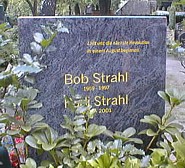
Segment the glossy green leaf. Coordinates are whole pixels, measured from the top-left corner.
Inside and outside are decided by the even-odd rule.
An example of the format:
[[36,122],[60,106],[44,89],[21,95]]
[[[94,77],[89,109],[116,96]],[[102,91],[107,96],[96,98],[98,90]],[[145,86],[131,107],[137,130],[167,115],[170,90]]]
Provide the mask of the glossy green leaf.
[[46,143],[42,143],[42,148],[46,151],[50,151],[56,147],[56,143],[52,143],[50,144]]
[[58,132],[52,128],[48,129],[50,130],[51,138],[51,142],[55,141],[58,137]]
[[141,164],[140,160],[136,158],[132,158],[128,157],[125,162],[125,168],[140,168],[140,164]]
[[161,147],[166,150],[167,150],[168,154],[169,153],[171,152],[171,148],[167,142],[162,142],[162,141],[158,144],[160,144],[160,148]]
[[42,39],[41,46],[43,47],[47,47],[51,44],[51,40],[49,39],[50,40],[45,39],[43,41]]
[[16,74],[21,73],[19,72],[24,73],[38,73],[42,71],[42,69],[38,67],[35,67],[27,65],[20,65],[16,67],[14,67],[13,72]]
[[49,127],[47,123],[43,123],[39,122],[40,123],[36,123],[32,126],[33,128],[36,132],[41,130],[46,129]]
[[38,54],[38,55],[42,53],[42,46],[41,48],[42,43],[41,45],[37,44],[39,43],[34,42],[30,43],[31,50],[32,50],[34,54]]
[[20,133],[20,130],[7,130],[7,132],[6,133],[11,136],[12,136],[16,135]]
[[153,153],[151,155],[152,159],[151,157],[151,160],[154,166],[155,165],[160,165],[165,162],[165,159],[167,155],[167,151],[164,149],[153,149]]
[[88,127],[86,136],[90,138],[95,137],[93,136],[97,136],[103,133],[106,129],[106,127],[105,126],[101,126],[94,124],[90,124]]
[[34,32],[33,38],[34,36],[34,40],[38,43],[41,43],[42,42],[44,38],[42,33],[36,32],[35,34]]
[[26,158],[26,165],[30,168],[37,168],[37,164],[36,163],[32,158],[28,158],[27,160]]
[[161,123],[161,121],[159,122],[157,118],[156,120],[156,116],[155,118],[153,114],[151,115],[145,115],[143,119],[140,120],[140,122],[146,123],[152,125],[156,127],[159,123]]
[[23,54],[24,61],[30,64],[34,61],[33,60],[30,54]]
[[154,121],[155,119],[157,123],[161,123],[162,121],[160,116],[159,118],[159,116],[155,114],[151,114],[150,117],[154,119]]
[[182,137],[180,134],[176,134],[177,141],[172,143],[172,145],[177,153],[177,155],[184,159],[185,157],[185,139],[183,138]]
[[147,136],[154,136],[159,135],[151,129],[147,129],[147,133],[146,131]]
[[174,123],[169,123],[165,125],[168,127],[174,127],[179,129],[180,130],[184,129],[183,128],[183,124],[179,123],[178,123],[172,122]]
[[35,78],[32,76],[28,75],[27,74],[24,78],[25,81],[29,83],[34,84],[35,82]]
[[[42,131],[35,132],[33,133],[33,137],[36,139],[38,144],[49,143],[49,141],[46,136],[45,133],[46,132],[42,130]],[[47,130],[47,129],[46,128],[46,130]]]
[[52,34],[52,36],[48,39],[43,39],[40,44],[41,44],[41,46],[46,48],[47,47],[51,44],[54,38],[56,37],[57,33],[56,33]]
[[103,134],[112,138],[113,138],[114,133],[111,131],[107,129],[103,132]]
[[171,134],[172,135],[174,135],[180,131],[176,128],[172,128],[168,127],[164,130],[167,132]]
[[166,126],[159,124],[158,123],[158,128],[163,131],[164,130],[166,129]]
[[37,104],[29,105],[29,109],[38,109],[43,107],[42,103],[35,103]]
[[28,105],[30,102],[30,100],[26,98],[23,98],[21,101],[20,107],[21,107],[23,111],[27,111],[28,109]]
[[64,27],[64,26],[60,21],[57,26],[57,31],[60,32],[65,33],[69,33],[69,32],[68,28]]
[[122,135],[124,135],[126,137],[130,137],[134,135],[135,133],[136,135],[136,131],[135,128],[131,127],[127,128],[127,129],[123,131]]
[[95,115],[97,112],[97,110],[95,109],[91,109],[87,114],[90,119],[93,119]]
[[115,132],[113,135],[114,139],[120,139],[124,142],[126,142],[130,139],[129,138],[124,136],[123,134],[122,136],[122,132],[116,131]]
[[85,131],[85,126],[79,125],[81,126],[76,126],[74,127],[74,131],[79,132]]
[[171,104],[170,97],[166,92],[162,91],[158,91],[158,95],[170,104]]
[[22,125],[21,128],[26,132],[32,131],[31,130],[31,126],[29,125]]
[[89,110],[89,108],[84,106],[80,106],[78,107],[77,107],[76,111],[77,115],[78,113],[81,114]]
[[79,119],[73,122],[73,124],[77,126],[84,125],[82,124],[86,123],[85,119]]
[[143,130],[138,133],[138,135],[142,135],[147,133],[147,129]]
[[34,100],[36,97],[39,91],[36,89],[31,88],[33,87],[28,87],[30,88],[20,89],[18,90],[17,95],[19,97],[26,98],[32,100]]
[[25,141],[28,145],[36,149],[40,149],[40,147],[37,143],[37,139],[30,135],[28,135],[27,137],[26,135]]
[[94,141],[90,141],[87,146],[87,150],[90,154],[91,153],[95,152],[96,147],[96,143]]
[[182,101],[179,99],[175,97],[171,97],[171,103],[176,106],[180,105]]
[[32,125],[37,123],[38,122],[42,121],[44,118],[44,117],[38,114],[33,114],[35,115],[31,115],[27,122],[29,125]]
[[143,141],[141,139],[137,138],[129,138],[129,142],[133,142],[137,144],[143,144]]

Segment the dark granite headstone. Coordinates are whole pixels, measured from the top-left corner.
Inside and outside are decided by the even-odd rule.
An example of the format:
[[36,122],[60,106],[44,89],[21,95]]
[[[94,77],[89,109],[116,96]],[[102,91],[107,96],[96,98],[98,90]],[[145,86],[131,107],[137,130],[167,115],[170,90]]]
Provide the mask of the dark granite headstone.
[[175,33],[174,37],[175,35],[175,40],[180,40],[178,39],[180,34],[181,34],[183,30],[183,26],[182,23],[177,23],[175,26]]
[[164,10],[162,9],[163,7],[166,11],[167,9],[167,8],[171,6],[172,2],[163,2],[161,3],[161,7],[160,9]]
[[181,46],[185,48],[185,32],[181,33],[179,36],[179,40],[181,44]]
[[0,23],[3,23],[5,18],[4,6],[2,5],[0,5]]
[[43,62],[48,68],[37,76],[36,86],[40,91],[38,98],[43,104],[43,108],[34,112],[39,113],[45,116],[47,122],[56,129],[61,130],[59,125],[63,120],[63,115],[70,112],[64,108],[64,100],[63,95],[69,94],[69,86],[73,86],[78,93],[90,98],[92,106],[96,108],[98,113],[95,118],[95,122],[102,125],[106,125],[110,130],[122,130],[130,126],[135,127],[139,129],[143,129],[143,125],[139,121],[144,115],[148,115],[154,113],[160,115],[164,114],[164,103],[157,93],[160,90],[164,90],[165,86],[166,48],[166,17],[146,17],[57,17],[53,18],[49,17],[23,18],[19,18],[19,24],[20,46],[21,53],[31,53],[29,45],[33,40],[33,33],[42,32],[41,27],[49,22],[53,24],[60,20],[68,29],[70,33],[60,33],[54,40],[54,44],[57,49],[55,52],[51,52],[44,58]]

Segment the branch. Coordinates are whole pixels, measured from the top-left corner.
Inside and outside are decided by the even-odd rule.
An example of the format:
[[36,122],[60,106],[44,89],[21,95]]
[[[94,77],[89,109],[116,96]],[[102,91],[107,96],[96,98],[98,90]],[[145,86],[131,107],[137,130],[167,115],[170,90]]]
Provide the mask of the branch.
[[34,11],[33,6],[30,0],[24,0],[28,3],[30,10],[31,8],[32,14],[33,15],[34,15]]

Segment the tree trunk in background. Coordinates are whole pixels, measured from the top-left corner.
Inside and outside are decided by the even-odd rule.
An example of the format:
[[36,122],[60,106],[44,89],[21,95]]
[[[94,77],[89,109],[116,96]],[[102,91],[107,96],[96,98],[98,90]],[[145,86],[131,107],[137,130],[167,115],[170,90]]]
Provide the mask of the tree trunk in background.
[[33,15],[33,16],[37,16],[38,14],[37,7],[38,3],[37,0],[34,0],[33,7],[33,12],[34,10]]
[[38,15],[37,8],[38,3],[37,0],[34,0],[32,5],[32,1],[30,0],[26,0],[27,4],[28,4],[33,16],[37,16]]
[[105,16],[110,15],[110,14],[111,0],[99,0],[100,14],[100,15]]
[[74,8],[75,12],[75,15],[78,16],[80,15],[80,8],[78,3],[76,3]]
[[54,16],[55,15],[56,5],[56,1],[58,0],[43,0],[41,10],[41,15],[48,16]]
[[71,4],[70,6],[69,4],[69,16],[73,15],[72,14]]

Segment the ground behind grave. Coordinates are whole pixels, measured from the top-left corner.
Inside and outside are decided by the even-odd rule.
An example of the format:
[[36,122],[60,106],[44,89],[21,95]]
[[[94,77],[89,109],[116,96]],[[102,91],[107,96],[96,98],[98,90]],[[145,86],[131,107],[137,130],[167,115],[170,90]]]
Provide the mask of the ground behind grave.
[[[167,74],[166,77],[166,87],[167,89],[171,88],[175,88],[179,90],[182,94],[183,91],[185,95],[185,73],[182,72],[183,71],[185,72],[185,69],[182,67],[180,62],[178,58],[176,57],[171,56],[167,56],[166,66],[166,70]],[[184,123],[185,125],[185,103],[183,103],[183,104],[179,106],[175,109],[174,110],[173,114],[177,117],[179,121]]]

